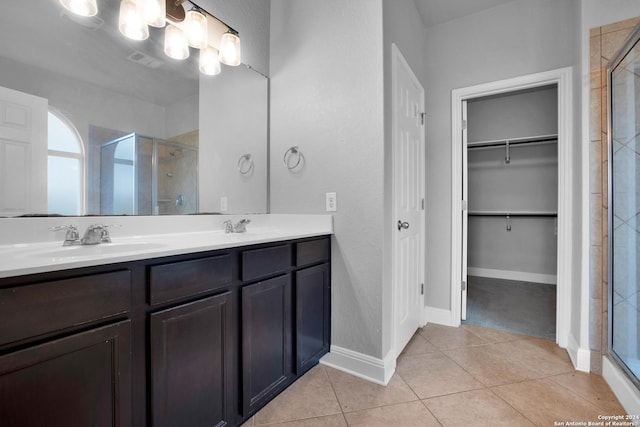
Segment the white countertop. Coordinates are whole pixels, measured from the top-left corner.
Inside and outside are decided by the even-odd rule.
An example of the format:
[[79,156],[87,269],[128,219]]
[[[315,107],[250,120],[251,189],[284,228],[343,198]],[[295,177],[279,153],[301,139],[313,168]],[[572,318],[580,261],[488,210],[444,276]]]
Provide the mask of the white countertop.
[[[153,258],[303,238],[324,235],[333,233],[332,217],[328,215],[289,215],[265,214],[261,215],[216,215],[161,217],[105,217],[0,219],[0,278]],[[63,246],[64,232],[52,232],[48,229],[53,226],[71,224],[77,225],[81,235],[86,227],[94,223],[117,224],[122,227],[110,229],[112,242],[95,245]],[[227,218],[235,222],[241,218],[247,218],[251,220],[246,233],[235,233],[225,234],[221,225]],[[25,236],[21,242],[16,228],[25,227]],[[33,240],[39,235],[44,236],[48,241]]]

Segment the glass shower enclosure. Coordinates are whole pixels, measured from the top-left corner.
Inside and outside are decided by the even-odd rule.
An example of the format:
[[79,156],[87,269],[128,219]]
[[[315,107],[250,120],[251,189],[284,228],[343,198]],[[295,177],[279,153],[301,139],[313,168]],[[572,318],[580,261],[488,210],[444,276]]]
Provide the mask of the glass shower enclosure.
[[609,94],[609,221],[609,302],[608,309],[609,319],[609,355],[627,374],[636,385],[640,387],[640,182],[640,26],[632,34],[621,51],[612,61],[608,68]]
[[171,215],[196,213],[198,209],[197,167],[198,163],[198,150],[195,146],[148,137],[136,134],[130,134],[101,145],[100,150],[100,215]]

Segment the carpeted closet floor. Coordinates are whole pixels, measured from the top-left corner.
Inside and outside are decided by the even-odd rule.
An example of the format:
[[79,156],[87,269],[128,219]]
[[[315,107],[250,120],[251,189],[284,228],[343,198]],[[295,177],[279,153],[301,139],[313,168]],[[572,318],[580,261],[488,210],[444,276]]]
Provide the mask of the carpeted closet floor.
[[541,338],[555,340],[556,332],[556,286],[545,284],[468,276],[467,306],[467,319],[463,323]]

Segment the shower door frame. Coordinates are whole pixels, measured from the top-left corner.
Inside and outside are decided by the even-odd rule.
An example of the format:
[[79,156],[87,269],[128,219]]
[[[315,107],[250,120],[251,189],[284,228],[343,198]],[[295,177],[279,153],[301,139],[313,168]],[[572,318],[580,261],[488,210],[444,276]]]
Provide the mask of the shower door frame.
[[608,248],[607,259],[608,264],[607,269],[607,291],[608,299],[607,304],[608,308],[607,313],[607,341],[608,343],[607,354],[615,365],[617,367],[623,371],[626,376],[636,388],[640,389],[640,379],[631,370],[627,365],[615,352],[613,348],[613,305],[614,287],[613,279],[614,275],[613,266],[613,258],[614,254],[613,245],[613,219],[614,215],[613,194],[613,124],[612,116],[613,110],[613,94],[612,75],[616,68],[636,45],[640,43],[640,26],[638,26],[628,37],[619,51],[611,60],[607,66],[607,91],[608,95],[607,100],[607,153],[608,157],[607,162],[607,221],[608,219],[607,230],[608,235],[607,244]]

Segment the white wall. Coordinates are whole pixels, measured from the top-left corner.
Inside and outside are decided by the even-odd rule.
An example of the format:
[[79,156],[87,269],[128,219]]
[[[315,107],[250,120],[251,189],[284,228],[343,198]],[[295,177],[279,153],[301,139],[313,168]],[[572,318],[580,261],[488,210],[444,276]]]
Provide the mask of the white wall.
[[[227,213],[259,213],[267,211],[267,149],[268,127],[268,81],[265,77],[246,67],[238,67],[231,72],[225,72],[213,77],[204,76],[200,79],[199,134],[199,211],[204,212],[221,212],[220,200],[223,196],[227,198]],[[238,161],[244,154],[251,154],[254,166],[250,173],[243,175],[238,170]]]
[[[337,192],[337,211],[334,215],[334,237],[332,241],[332,345],[343,347],[378,358],[382,356],[383,256],[383,198],[384,142],[382,21],[382,1],[365,0],[308,2],[296,0],[272,0],[271,17],[271,60],[270,65],[271,87],[271,152],[271,212],[276,213],[323,213],[325,209],[325,192]],[[305,157],[304,167],[298,171],[289,171],[283,164],[283,154],[290,146],[298,146]]]
[[577,0],[558,1],[552,0],[516,0],[509,3],[427,29],[426,33],[428,61],[426,65],[427,103],[427,253],[437,253],[439,256],[427,257],[426,301],[429,306],[446,310],[450,310],[450,286],[451,252],[450,231],[452,226],[451,197],[451,90],[573,65],[575,51],[578,47],[574,29],[579,25],[579,4]]

